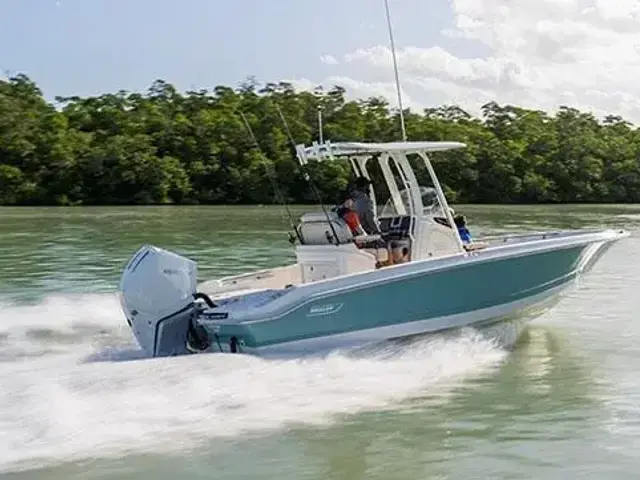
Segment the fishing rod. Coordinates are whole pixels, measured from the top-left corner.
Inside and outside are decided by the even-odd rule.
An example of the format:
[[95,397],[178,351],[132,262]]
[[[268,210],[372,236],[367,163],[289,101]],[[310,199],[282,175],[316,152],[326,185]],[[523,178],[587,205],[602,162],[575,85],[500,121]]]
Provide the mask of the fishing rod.
[[[289,220],[290,227],[294,231],[297,238],[302,244],[302,239],[297,229],[292,215],[285,198],[278,186],[277,179],[274,172],[272,172],[266,160],[266,156],[262,150],[246,117],[242,111],[238,112],[242,119],[251,140],[261,156],[267,175],[273,186],[277,199],[281,202],[285,209]],[[290,233],[290,242],[294,244],[295,238],[294,240]]]
[[[306,165],[304,162],[299,162],[303,172],[303,176],[309,184],[313,194],[316,198],[316,200],[320,205],[325,215],[330,227],[336,243],[336,245],[340,245],[340,241],[332,221],[322,201],[318,191],[313,181]],[[297,146],[284,116],[278,104],[275,103],[276,108],[284,126],[288,138],[297,155]]]

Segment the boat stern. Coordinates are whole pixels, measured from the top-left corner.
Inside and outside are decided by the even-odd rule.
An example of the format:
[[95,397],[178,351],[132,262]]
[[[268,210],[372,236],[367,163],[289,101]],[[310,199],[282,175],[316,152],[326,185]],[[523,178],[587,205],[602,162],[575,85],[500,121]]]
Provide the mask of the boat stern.
[[139,346],[151,357],[183,354],[188,352],[187,341],[193,318],[196,314],[195,297],[197,286],[197,268],[195,262],[174,253],[146,244],[134,254],[125,267],[121,278],[119,296],[122,309],[129,325]]

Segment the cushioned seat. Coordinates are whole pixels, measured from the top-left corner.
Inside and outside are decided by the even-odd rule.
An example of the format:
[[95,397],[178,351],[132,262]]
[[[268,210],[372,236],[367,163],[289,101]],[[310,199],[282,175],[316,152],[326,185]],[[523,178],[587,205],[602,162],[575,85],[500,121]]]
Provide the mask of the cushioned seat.
[[353,243],[353,235],[347,224],[334,212],[315,212],[304,214],[301,218],[300,223],[297,228],[301,238],[303,245],[320,245],[335,244],[334,231],[340,244]]

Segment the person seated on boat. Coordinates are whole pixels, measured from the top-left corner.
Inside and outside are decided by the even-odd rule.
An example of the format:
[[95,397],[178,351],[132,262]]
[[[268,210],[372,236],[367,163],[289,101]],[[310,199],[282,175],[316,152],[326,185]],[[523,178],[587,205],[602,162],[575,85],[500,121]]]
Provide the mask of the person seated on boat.
[[336,210],[337,215],[345,221],[354,236],[366,235],[366,234],[361,224],[357,213],[354,208],[355,202],[353,198],[350,194],[347,194],[342,203]]
[[393,259],[393,263],[396,264],[405,263],[409,261],[409,251],[408,247],[405,246],[400,249],[394,249]]
[[375,268],[379,268],[391,265],[405,263],[409,261],[409,251],[408,247],[404,246],[401,249],[396,242],[391,242],[390,249],[390,254],[386,260],[376,262]]
[[455,215],[454,219],[459,235],[461,239],[464,244],[468,244],[472,242],[472,238],[469,230],[466,225],[466,217],[463,215]]
[[371,181],[365,177],[357,177],[350,193],[355,203],[355,210],[359,218],[361,224],[363,228],[368,235],[380,235],[381,233],[377,220],[374,213],[374,207],[373,202],[370,196]]
[[469,252],[481,250],[488,247],[490,245],[485,242],[481,242],[473,241],[472,237],[466,225],[466,219],[463,214],[458,216],[454,217],[454,221],[458,230],[458,233],[462,241],[464,249]]

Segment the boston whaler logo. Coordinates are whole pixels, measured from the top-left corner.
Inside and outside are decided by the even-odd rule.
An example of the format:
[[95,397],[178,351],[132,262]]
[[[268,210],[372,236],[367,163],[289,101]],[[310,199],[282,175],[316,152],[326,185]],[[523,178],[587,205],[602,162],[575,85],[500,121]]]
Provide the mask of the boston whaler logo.
[[336,313],[342,309],[344,303],[337,303],[333,304],[328,304],[312,306],[309,311],[307,315],[308,317],[313,316],[317,316],[328,315]]

